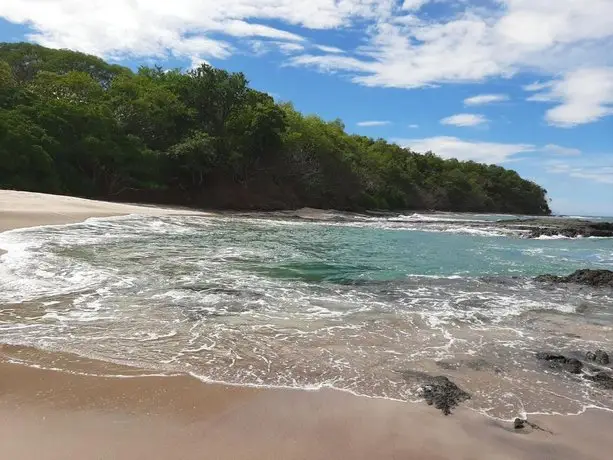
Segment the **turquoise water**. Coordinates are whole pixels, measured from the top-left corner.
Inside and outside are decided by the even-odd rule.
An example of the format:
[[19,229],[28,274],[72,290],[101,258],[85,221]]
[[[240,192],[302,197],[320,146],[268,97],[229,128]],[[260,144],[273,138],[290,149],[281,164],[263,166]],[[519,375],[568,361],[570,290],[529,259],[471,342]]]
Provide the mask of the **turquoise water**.
[[309,388],[332,387],[362,395],[413,401],[419,400],[418,385],[401,377],[404,369],[448,376],[473,395],[468,406],[495,417],[511,418],[523,412],[576,413],[587,407],[613,408],[611,395],[569,375],[559,375],[540,368],[533,355],[538,351],[553,349],[573,354],[599,348],[613,350],[613,292],[570,286],[554,287],[535,283],[531,278],[542,273],[567,274],[579,268],[613,268],[613,239],[523,239],[521,233],[498,228],[492,223],[503,216],[473,215],[418,215],[381,218],[327,214],[303,220],[271,214],[255,216],[177,217],[130,217],[90,220],[81,224],[30,229],[0,233],[0,248],[7,250],[0,263],[0,338],[2,342],[59,351],[166,372],[188,372],[204,380],[235,384]]

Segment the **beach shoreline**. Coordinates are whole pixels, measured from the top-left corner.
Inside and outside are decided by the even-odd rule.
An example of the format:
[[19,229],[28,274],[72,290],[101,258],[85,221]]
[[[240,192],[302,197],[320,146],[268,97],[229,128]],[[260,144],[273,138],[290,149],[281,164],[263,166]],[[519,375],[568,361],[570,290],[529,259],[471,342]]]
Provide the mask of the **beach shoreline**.
[[[120,368],[122,377],[101,376],[96,369],[106,363],[86,362],[79,372],[53,370],[65,358],[58,353],[0,345],[0,420],[4,428],[0,432],[0,447],[6,458],[17,459],[113,458],[118,459],[212,458],[219,459],[316,459],[342,458],[361,459],[424,459],[463,458],[467,459],[564,458],[606,459],[613,446],[608,431],[613,425],[613,413],[591,410],[577,416],[540,416],[530,420],[546,430],[514,431],[511,424],[498,422],[461,407],[448,417],[426,404],[414,404],[356,396],[336,390],[300,391],[277,389],[261,389],[205,383],[187,375],[173,376],[152,376],[133,368]],[[76,223],[92,217],[107,217],[132,214],[153,215],[191,214],[207,216],[195,211],[126,205],[22,192],[0,191],[0,232],[30,226]],[[19,360],[26,353],[28,360]]]

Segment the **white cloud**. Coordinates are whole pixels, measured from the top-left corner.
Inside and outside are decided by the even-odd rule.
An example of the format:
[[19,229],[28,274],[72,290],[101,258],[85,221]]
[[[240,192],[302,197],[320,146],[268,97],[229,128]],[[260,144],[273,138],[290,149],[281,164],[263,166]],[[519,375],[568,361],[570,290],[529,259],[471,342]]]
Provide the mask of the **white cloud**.
[[357,123],[356,122],[357,126],[364,127],[374,127],[383,126],[391,124],[391,122],[389,121],[362,121]]
[[547,165],[546,171],[551,174],[562,174],[570,177],[587,180],[593,182],[608,184],[613,184],[613,166],[609,163],[597,164],[599,163],[593,161],[588,164],[585,162],[575,164],[573,163],[551,162]]
[[191,61],[190,69],[193,70],[199,68],[202,64],[210,65],[210,64],[207,60],[200,58],[196,57],[192,57],[190,61]]
[[537,82],[539,81],[523,86],[524,91],[538,91],[551,87],[552,83],[553,82]]
[[404,10],[413,11],[418,10],[423,6],[431,1],[432,0],[404,0],[404,1],[401,8]]
[[501,102],[509,100],[508,96],[504,94],[483,94],[468,98],[463,101],[466,106],[472,106],[483,105],[492,103],[497,102]]
[[449,125],[461,127],[468,127],[477,126],[488,122],[487,118],[479,114],[475,114],[461,113],[444,118],[439,122],[444,125]]
[[524,88],[530,91],[545,91],[539,92],[528,98],[532,101],[557,103],[560,104],[546,112],[546,119],[551,125],[563,127],[571,127],[581,124],[588,123],[613,114],[613,67],[604,67],[600,68],[591,68],[579,69],[568,73],[560,79],[537,85],[530,85]]
[[417,124],[410,124],[408,127],[411,129],[418,129],[419,127],[419,125]]
[[[0,0],[0,16],[12,22],[26,24],[32,28],[31,40],[51,47],[70,48],[106,57],[130,56],[164,58],[172,56],[188,59],[222,59],[251,46],[250,39],[265,40],[286,54],[303,53],[288,60],[293,65],[307,66],[326,71],[347,73],[354,82],[367,86],[417,88],[449,83],[478,83],[490,78],[505,78],[524,71],[537,72],[545,77],[563,75],[561,79],[529,86],[528,90],[541,92],[535,98],[559,103],[546,116],[549,123],[559,126],[572,126],[597,120],[611,113],[613,58],[613,0],[491,0],[485,1],[413,0],[311,0],[304,2],[293,0],[95,0]],[[359,39],[363,45],[354,50],[311,44],[304,37],[310,34],[304,29],[331,29],[364,33]],[[430,1],[438,3],[443,13],[435,17],[421,8]],[[299,46],[318,52],[304,52]]]
[[341,54],[345,52],[341,49],[336,47],[323,45],[317,45],[314,47],[326,53],[337,54]]
[[561,146],[554,144],[549,144],[542,148],[544,152],[562,156],[577,156],[582,154],[581,150],[574,148],[570,148]]
[[305,49],[304,45],[300,44],[301,43],[285,42],[275,42],[275,43],[279,48],[282,51],[288,54],[300,52],[304,50]]
[[[226,58],[234,51],[228,42],[228,37],[248,37],[300,43],[306,40],[296,33],[262,24],[263,21],[277,20],[285,24],[314,29],[324,29],[348,26],[354,19],[373,20],[391,11],[394,0],[311,0],[307,2],[297,2],[293,0],[172,0],[130,0],[1,0],[0,5],[0,16],[11,22],[27,24],[33,29],[30,39],[46,46],[58,48],[69,48],[106,57],[138,56],[163,58],[172,55],[193,59]],[[290,49],[286,45],[281,51]],[[337,52],[330,49],[325,52]]]
[[[228,43],[218,40],[211,40],[205,37],[190,37],[177,42],[171,51],[172,55],[185,56],[189,56],[192,60],[202,60],[202,55],[214,58],[226,58],[231,54],[232,48]],[[150,47],[150,52],[142,54],[161,56],[161,51],[154,49],[152,45],[145,45]],[[48,46],[52,46],[52,43],[42,43]]]
[[262,56],[275,50],[277,50],[284,54],[288,55],[298,53],[304,50],[306,46],[301,43],[270,40],[250,40],[242,42],[248,44],[252,52],[256,56]]
[[[353,81],[366,86],[416,88],[448,83],[481,82],[489,78],[505,78],[527,71],[547,75],[570,74],[579,68],[590,67],[606,68],[613,65],[613,0],[495,0],[490,2],[470,2],[454,3],[461,12],[433,17],[412,10],[408,15],[402,9],[393,15],[383,16],[368,29],[368,44],[358,49],[354,56],[326,56],[302,55],[292,60],[295,65],[314,67],[322,71],[339,71],[347,73]],[[573,116],[562,108],[552,110],[547,116],[552,124],[569,125],[581,120],[595,120],[601,112],[603,105],[587,103],[578,108],[587,113]],[[603,79],[593,80],[596,85],[591,91],[602,92],[607,83]],[[422,1],[406,2],[407,8],[420,5]]]
[[538,151],[534,145],[526,144],[512,144],[471,141],[462,140],[455,137],[450,137],[440,136],[420,139],[396,139],[392,140],[403,147],[409,148],[413,151],[421,153],[431,151],[444,158],[454,158],[465,161],[468,160],[490,164],[502,163],[509,160],[514,156],[519,154]]

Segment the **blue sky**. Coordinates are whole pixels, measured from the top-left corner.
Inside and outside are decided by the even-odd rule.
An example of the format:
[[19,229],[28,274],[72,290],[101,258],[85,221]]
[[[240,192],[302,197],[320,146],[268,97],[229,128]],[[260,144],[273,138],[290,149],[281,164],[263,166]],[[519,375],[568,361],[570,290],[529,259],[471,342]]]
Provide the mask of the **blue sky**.
[[244,72],[254,87],[271,93],[278,100],[291,101],[299,110],[329,119],[341,118],[350,132],[388,139],[419,152],[431,150],[442,156],[501,164],[546,187],[555,212],[569,214],[613,215],[613,52],[613,0],[275,0],[89,0],[1,0],[0,5],[0,41],[30,41],[52,47],[77,49],[132,67],[147,63],[187,69],[203,61],[231,70]]

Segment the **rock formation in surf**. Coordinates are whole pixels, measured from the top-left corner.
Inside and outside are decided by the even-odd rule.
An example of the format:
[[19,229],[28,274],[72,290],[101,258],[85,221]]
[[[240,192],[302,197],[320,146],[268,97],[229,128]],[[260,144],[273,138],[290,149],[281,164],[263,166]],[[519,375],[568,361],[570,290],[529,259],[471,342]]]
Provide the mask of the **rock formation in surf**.
[[554,369],[561,369],[569,372],[574,374],[578,374],[582,372],[583,364],[578,359],[574,358],[570,358],[563,355],[545,352],[540,352],[536,354],[537,359],[547,362],[549,366]]
[[470,394],[461,389],[454,383],[444,376],[438,376],[434,377],[430,377],[422,387],[422,394],[429,405],[433,405],[442,411],[444,415],[450,415],[453,408],[465,401],[471,398]]
[[585,269],[581,270],[578,270],[567,276],[557,276],[549,274],[538,276],[534,280],[541,282],[559,284],[566,284],[570,283],[586,285],[594,287],[609,287],[613,288],[613,271],[607,270],[596,270]]

